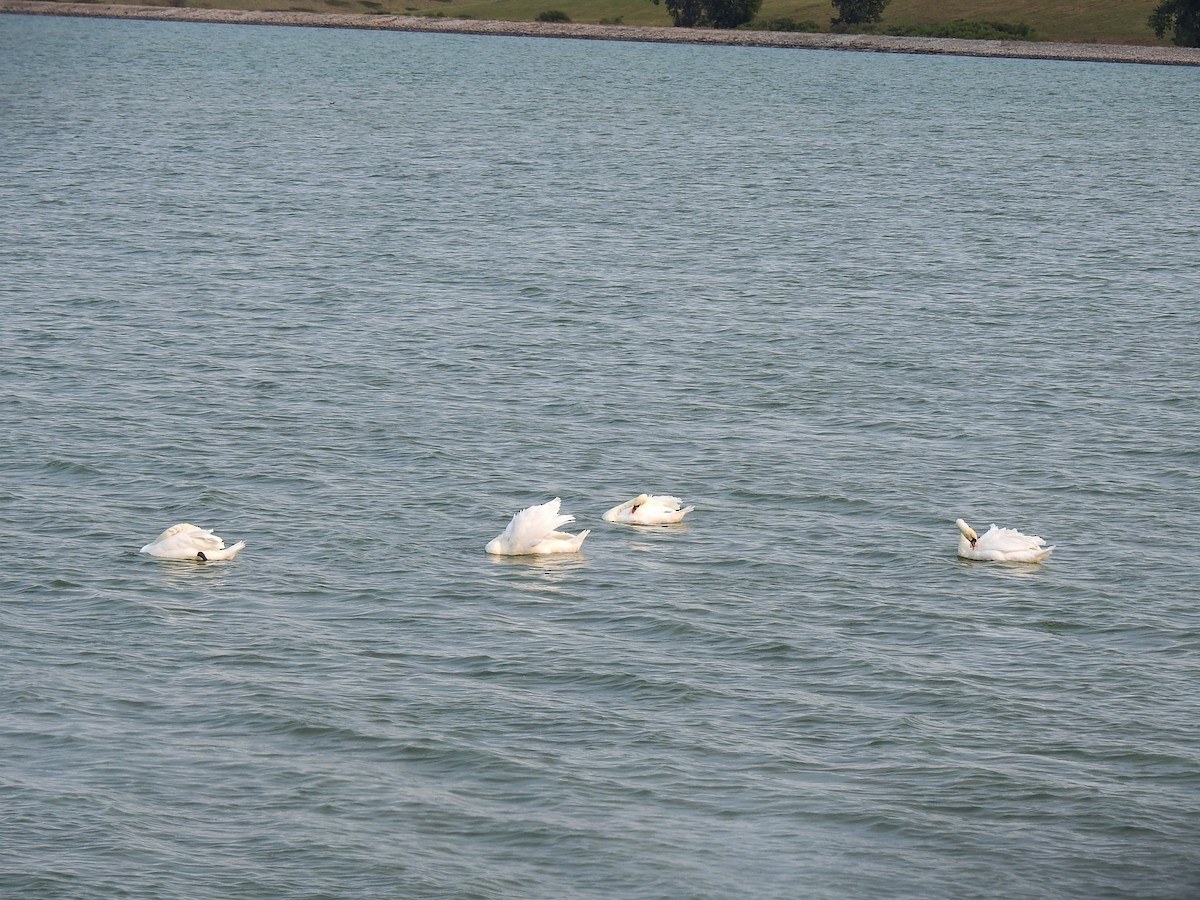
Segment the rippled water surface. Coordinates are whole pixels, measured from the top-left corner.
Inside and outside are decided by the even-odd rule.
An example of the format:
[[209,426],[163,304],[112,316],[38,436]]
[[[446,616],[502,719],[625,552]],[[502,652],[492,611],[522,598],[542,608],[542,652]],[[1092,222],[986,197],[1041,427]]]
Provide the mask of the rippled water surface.
[[[0,892],[9,897],[646,897],[1195,897],[1200,889],[1200,625],[1196,550],[1200,420],[1200,109],[1200,71],[1154,67],[6,17],[0,17],[0,679]],[[557,496],[591,533],[580,555],[547,561],[489,558],[482,549],[518,508]],[[1040,567],[957,561],[957,517],[1040,533],[1058,548]],[[231,563],[161,563],[137,549],[178,520],[209,526],[249,547]],[[675,493],[698,507],[682,526],[640,531],[601,523],[603,510],[642,491]]]

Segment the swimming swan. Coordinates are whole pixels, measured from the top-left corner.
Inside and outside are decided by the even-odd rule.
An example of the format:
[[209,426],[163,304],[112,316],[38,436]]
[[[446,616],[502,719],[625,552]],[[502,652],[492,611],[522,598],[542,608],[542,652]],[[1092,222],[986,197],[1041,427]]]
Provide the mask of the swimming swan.
[[163,559],[208,561],[233,559],[245,545],[245,541],[240,541],[230,547],[226,548],[223,540],[211,531],[187,523],[182,523],[173,526],[162,533],[152,542],[141,548],[141,552]]
[[607,511],[602,517],[605,522],[635,525],[663,525],[681,522],[685,516],[696,508],[692,506],[681,509],[682,501],[673,496],[640,494],[639,496]]
[[586,530],[574,535],[558,531],[559,527],[574,521],[575,516],[567,514],[559,514],[561,500],[557,497],[546,503],[529,507],[520,511],[514,515],[503,533],[488,543],[485,550],[488,554],[516,556],[525,555],[542,555],[577,552],[590,531]]
[[978,560],[1034,563],[1043,561],[1054,551],[1054,546],[1044,547],[1045,541],[1041,537],[1024,535],[1014,529],[998,528],[994,523],[981,538],[963,519],[957,519],[956,524],[960,532],[958,555],[964,558]]

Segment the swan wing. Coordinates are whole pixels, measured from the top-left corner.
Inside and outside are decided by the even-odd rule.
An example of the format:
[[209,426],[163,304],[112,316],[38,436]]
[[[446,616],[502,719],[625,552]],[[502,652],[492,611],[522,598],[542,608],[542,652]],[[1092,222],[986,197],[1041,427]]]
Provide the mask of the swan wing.
[[1017,562],[1034,563],[1043,561],[1054,551],[1054,546],[1049,547],[1028,549],[1009,552],[1004,557],[1004,561]]
[[148,546],[161,543],[180,535],[184,535],[203,530],[196,526],[189,523],[179,523],[168,528],[154,539]]
[[1030,550],[1037,551],[1045,544],[1044,539],[1038,536],[1030,536],[1009,528],[1000,528],[993,523],[987,532],[977,539],[976,547],[981,550],[994,551],[1007,554]]
[[644,505],[649,506],[656,511],[665,512],[674,512],[679,510],[683,502],[680,498],[666,495],[651,495]]
[[681,521],[694,507],[681,508],[683,501],[677,497],[662,495],[649,497],[645,503],[639,507],[633,518],[634,522],[638,524],[658,525],[675,524]]
[[575,516],[559,513],[561,499],[557,497],[546,503],[525,508],[514,515],[502,534],[488,545],[488,552],[517,555],[535,552],[533,548],[546,538],[559,527],[573,521]]
[[677,497],[662,495],[658,496],[652,496],[646,506],[647,517],[652,517],[659,524],[673,524],[681,521],[689,513],[694,510],[695,506],[682,507],[683,501]]

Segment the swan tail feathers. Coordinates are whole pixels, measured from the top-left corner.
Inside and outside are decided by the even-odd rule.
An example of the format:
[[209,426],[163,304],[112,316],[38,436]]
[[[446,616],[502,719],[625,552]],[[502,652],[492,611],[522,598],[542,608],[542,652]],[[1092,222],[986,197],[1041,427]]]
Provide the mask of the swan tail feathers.
[[650,496],[649,502],[656,502],[665,506],[668,506],[673,509],[679,509],[683,502],[681,498],[665,495]]
[[235,558],[238,554],[245,546],[245,541],[239,541],[230,547],[207,553],[210,559],[227,560]]

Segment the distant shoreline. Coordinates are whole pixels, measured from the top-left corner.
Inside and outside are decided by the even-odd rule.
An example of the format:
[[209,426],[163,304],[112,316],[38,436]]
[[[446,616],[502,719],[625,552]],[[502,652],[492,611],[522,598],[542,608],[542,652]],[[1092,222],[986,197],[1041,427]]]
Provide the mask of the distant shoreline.
[[1188,66],[1200,66],[1200,48],[1121,45],[919,38],[866,35],[725,30],[632,26],[496,21],[431,17],[226,10],[27,0],[0,0],[0,13],[229,24],[243,24],[576,39],[879,52]]

